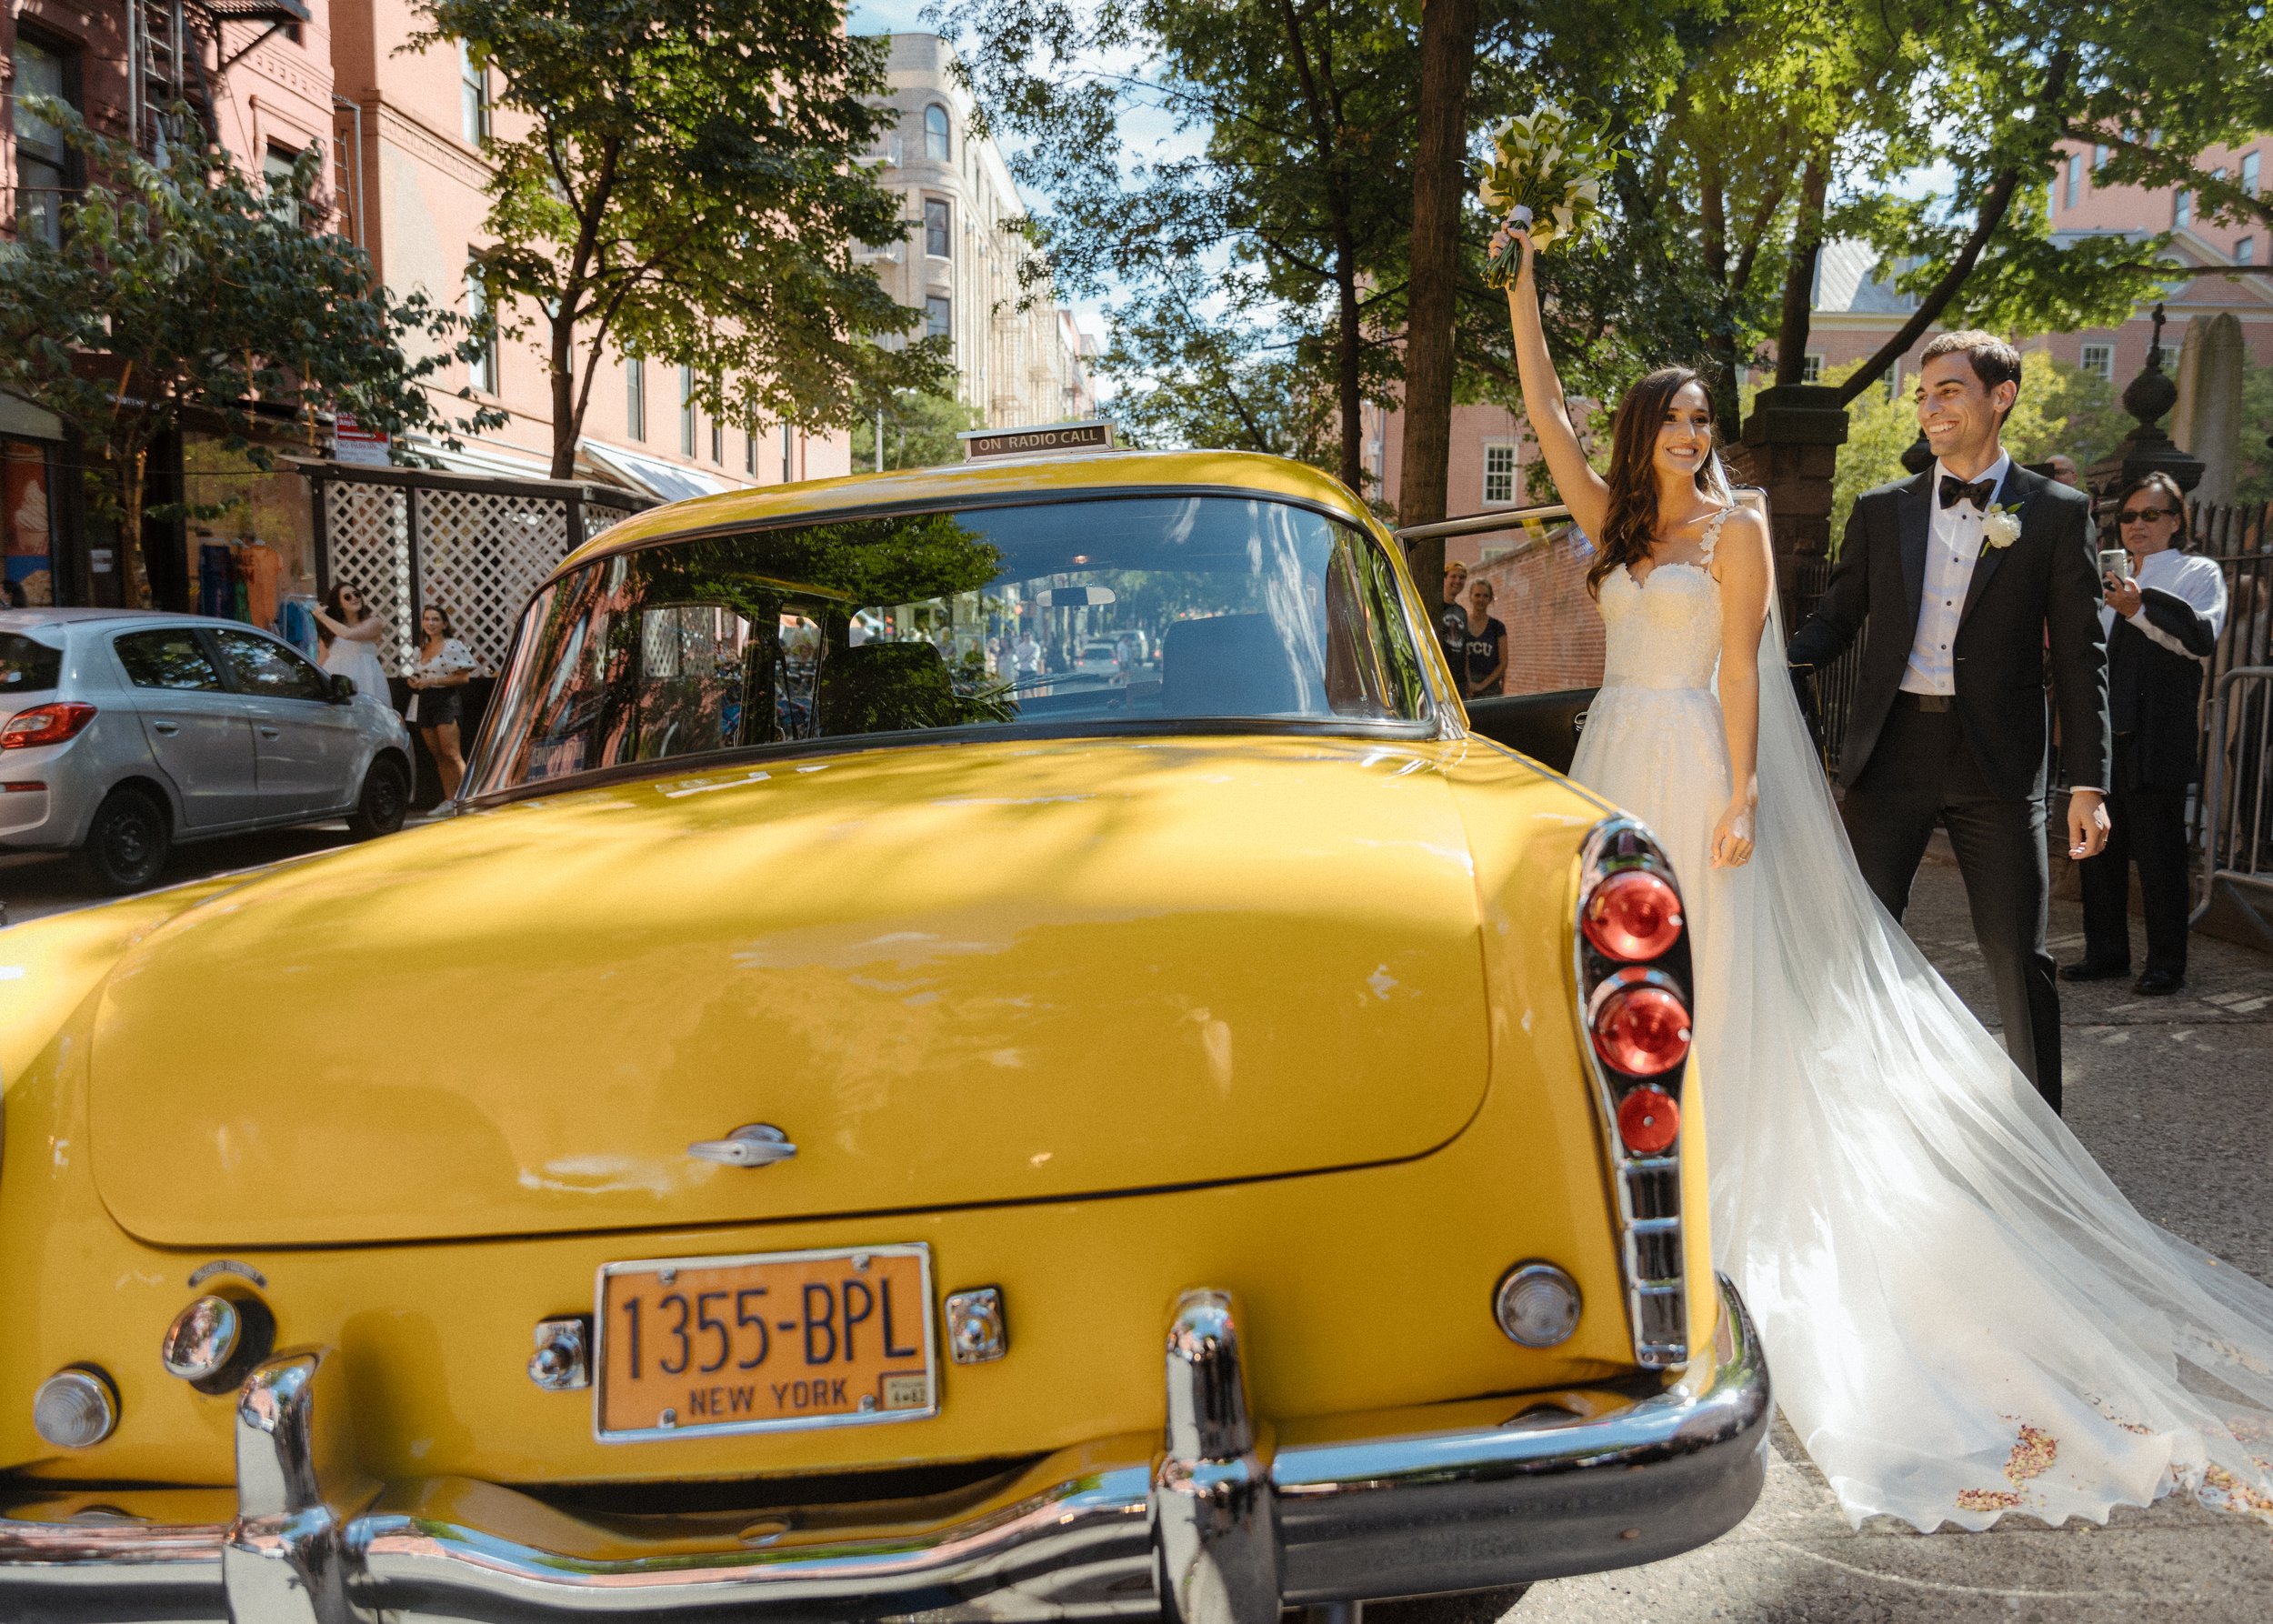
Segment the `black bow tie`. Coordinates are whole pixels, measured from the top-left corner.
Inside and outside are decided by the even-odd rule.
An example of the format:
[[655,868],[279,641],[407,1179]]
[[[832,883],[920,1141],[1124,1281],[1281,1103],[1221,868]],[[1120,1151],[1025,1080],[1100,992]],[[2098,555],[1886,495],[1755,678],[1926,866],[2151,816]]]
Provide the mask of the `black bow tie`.
[[1946,474],[1941,478],[1939,489],[1939,506],[1946,509],[1955,505],[1960,500],[1967,500],[1984,511],[1988,507],[1995,495],[1995,483],[1987,477],[1968,484]]

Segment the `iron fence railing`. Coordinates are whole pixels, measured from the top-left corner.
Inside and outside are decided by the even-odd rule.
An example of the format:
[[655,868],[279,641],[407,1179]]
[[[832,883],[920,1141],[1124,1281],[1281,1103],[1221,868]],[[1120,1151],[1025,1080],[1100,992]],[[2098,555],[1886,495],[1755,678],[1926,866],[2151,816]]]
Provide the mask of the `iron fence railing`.
[[2191,917],[2199,922],[2222,893],[2239,905],[2268,946],[2273,946],[2273,926],[2266,911],[2273,906],[2273,666],[2257,665],[2231,668],[2218,678],[2211,706],[2205,776],[2200,808],[2205,891]]

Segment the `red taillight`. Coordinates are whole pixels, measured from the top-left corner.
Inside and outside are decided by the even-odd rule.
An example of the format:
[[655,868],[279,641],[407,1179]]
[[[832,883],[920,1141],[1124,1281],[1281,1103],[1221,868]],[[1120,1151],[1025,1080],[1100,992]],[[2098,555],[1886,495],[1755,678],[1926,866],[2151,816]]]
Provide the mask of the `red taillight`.
[[1657,1076],[1681,1065],[1691,1042],[1690,1015],[1683,1000],[1671,987],[1641,978],[1643,972],[1634,971],[1602,987],[1597,996],[1592,1019],[1594,1048],[1607,1065],[1630,1076]]
[[1630,869],[1607,876],[1588,896],[1580,921],[1587,939],[1599,950],[1613,958],[1629,961],[1655,959],[1677,942],[1684,926],[1677,892],[1664,878],[1645,870]]
[[79,702],[58,701],[34,707],[20,712],[4,725],[0,725],[0,749],[30,747],[63,743],[75,737],[92,721],[97,711],[94,706]]
[[1678,1106],[1669,1094],[1653,1086],[1645,1086],[1630,1091],[1620,1103],[1617,1116],[1619,1136],[1628,1150],[1638,1156],[1656,1156],[1670,1148],[1677,1136],[1679,1124]]

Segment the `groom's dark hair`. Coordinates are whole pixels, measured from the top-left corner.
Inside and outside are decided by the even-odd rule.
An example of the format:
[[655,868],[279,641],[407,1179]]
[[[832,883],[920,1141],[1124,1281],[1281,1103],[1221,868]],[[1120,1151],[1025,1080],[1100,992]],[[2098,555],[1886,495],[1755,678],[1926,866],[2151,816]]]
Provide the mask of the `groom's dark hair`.
[[2008,342],[1987,331],[1968,329],[1941,334],[1930,341],[1920,355],[1920,370],[1928,362],[1946,355],[1963,354],[1984,388],[1993,392],[1999,384],[2011,381],[2018,390],[2022,374],[2022,361],[2018,351]]

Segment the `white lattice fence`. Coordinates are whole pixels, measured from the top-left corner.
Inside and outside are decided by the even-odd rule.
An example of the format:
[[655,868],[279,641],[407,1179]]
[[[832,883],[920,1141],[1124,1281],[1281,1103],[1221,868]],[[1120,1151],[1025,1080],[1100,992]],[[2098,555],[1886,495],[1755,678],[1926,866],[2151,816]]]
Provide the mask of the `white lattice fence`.
[[411,596],[408,490],[396,486],[336,480],[324,482],[329,586],[353,585],[395,635],[377,645],[382,666],[391,677],[404,669],[396,644],[411,623]]
[[565,500],[444,488],[417,491],[420,606],[439,605],[446,610],[460,637],[484,671],[496,671],[501,663],[523,608],[539,583],[569,550],[568,504]]
[[585,539],[588,540],[608,528],[632,516],[632,510],[616,508],[593,502],[586,502],[583,510],[583,526]]

